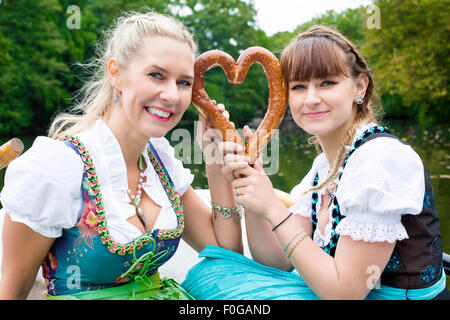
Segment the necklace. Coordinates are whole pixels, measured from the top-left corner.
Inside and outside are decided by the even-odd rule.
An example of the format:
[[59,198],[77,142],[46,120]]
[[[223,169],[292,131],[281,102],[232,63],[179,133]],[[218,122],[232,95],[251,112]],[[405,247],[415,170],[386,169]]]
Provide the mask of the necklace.
[[130,189],[126,190],[130,198],[130,204],[134,206],[136,209],[137,214],[139,218],[145,227],[147,223],[144,215],[142,210],[140,206],[142,190],[143,179],[144,175],[144,170],[142,164],[142,155],[140,155],[138,165],[139,163],[139,168],[140,174],[137,188],[137,192],[135,196],[132,194]]
[[334,182],[333,184],[325,189],[325,191],[326,195],[330,198],[328,204],[327,208],[329,208],[333,202],[335,196],[334,192],[336,188],[336,184]]

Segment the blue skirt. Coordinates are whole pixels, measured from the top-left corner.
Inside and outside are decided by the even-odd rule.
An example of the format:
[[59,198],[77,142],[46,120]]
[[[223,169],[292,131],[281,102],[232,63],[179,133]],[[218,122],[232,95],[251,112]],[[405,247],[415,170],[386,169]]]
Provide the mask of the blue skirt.
[[232,251],[209,245],[200,253],[199,257],[204,259],[190,269],[184,281],[181,285],[184,288],[195,298],[201,300],[274,300],[278,299],[289,300],[319,299],[309,288],[303,280],[297,273],[284,271],[263,265],[240,254]]
[[[204,259],[190,269],[181,285],[185,289],[196,299],[201,300],[315,300],[319,299],[303,280],[296,272],[289,272],[265,266],[238,253],[218,247],[208,245],[198,256]],[[430,288],[411,290],[390,287],[382,285],[370,292],[365,299],[372,300],[383,300],[392,299],[396,300],[413,299],[431,299],[442,291],[445,287],[445,273],[442,279]]]

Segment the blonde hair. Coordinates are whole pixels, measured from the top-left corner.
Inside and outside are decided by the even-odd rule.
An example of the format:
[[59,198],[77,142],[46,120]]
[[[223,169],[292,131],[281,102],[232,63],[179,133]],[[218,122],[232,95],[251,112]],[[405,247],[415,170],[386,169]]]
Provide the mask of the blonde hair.
[[[319,190],[327,186],[337,178],[339,174],[339,168],[343,165],[347,152],[345,146],[351,144],[357,129],[361,124],[380,120],[381,112],[380,105],[373,104],[373,98],[376,98],[372,76],[367,63],[356,47],[344,36],[335,29],[325,26],[313,26],[305,32],[301,33],[289,43],[287,47],[283,50],[281,57],[281,64],[285,81],[308,81],[315,78],[325,78],[328,76],[333,76],[344,75],[355,79],[361,74],[365,74],[369,81],[363,101],[360,105],[354,103],[354,107],[357,111],[353,113],[353,124],[346,134],[342,141],[336,158],[330,169],[330,173],[323,183],[307,191]],[[317,152],[321,151],[317,137],[313,136],[308,139],[308,142],[315,145]]]
[[197,52],[197,46],[193,36],[180,21],[170,16],[148,10],[142,13],[136,11],[126,12],[119,16],[111,28],[105,32],[96,49],[97,57],[90,63],[80,65],[88,69],[94,69],[91,77],[76,94],[75,104],[71,109],[71,113],[62,113],[56,116],[50,126],[48,135],[56,139],[64,135],[71,135],[81,132],[106,114],[113,98],[113,89],[109,81],[107,73],[107,64],[109,59],[113,57],[117,59],[120,66],[125,68],[130,60],[141,48],[142,41],[145,37],[162,36],[187,43],[192,50],[194,59]]

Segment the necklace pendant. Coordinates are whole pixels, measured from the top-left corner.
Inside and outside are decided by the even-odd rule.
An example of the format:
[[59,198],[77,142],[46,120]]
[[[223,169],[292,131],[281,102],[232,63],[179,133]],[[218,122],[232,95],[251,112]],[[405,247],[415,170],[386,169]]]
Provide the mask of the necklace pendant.
[[[335,196],[334,192],[330,191],[330,189],[328,188],[326,188],[325,191],[326,194],[329,198],[327,209],[329,209],[334,200]],[[335,186],[333,186],[331,190],[335,190]]]
[[333,202],[334,198],[334,197],[335,196],[332,196],[329,201],[328,204],[327,208],[328,210]]
[[138,216],[143,224],[145,228],[146,224],[147,225],[145,217],[141,208],[140,207],[136,207]]

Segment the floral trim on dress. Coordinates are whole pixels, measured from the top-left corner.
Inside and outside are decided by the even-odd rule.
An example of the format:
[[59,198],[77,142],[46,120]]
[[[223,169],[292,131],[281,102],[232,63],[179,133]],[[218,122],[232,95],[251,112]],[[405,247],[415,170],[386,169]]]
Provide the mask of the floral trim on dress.
[[[67,141],[71,143],[78,149],[84,164],[87,175],[87,181],[83,181],[83,185],[89,185],[90,195],[92,191],[93,199],[95,203],[95,210],[90,210],[84,220],[90,226],[96,228],[102,242],[110,252],[122,256],[126,254],[131,254],[147,245],[152,239],[149,232],[145,233],[134,241],[124,245],[120,244],[113,240],[107,227],[107,222],[105,216],[105,212],[100,187],[96,173],[96,169],[88,151],[82,142],[76,137],[67,135],[59,139],[62,141]],[[149,146],[147,146],[147,151],[150,161],[159,177],[162,185],[169,198],[176,213],[178,221],[178,227],[172,230],[158,229],[156,236],[159,240],[166,240],[179,238],[184,230],[184,224],[183,205],[180,194],[175,190],[163,168],[153,153]]]
[[397,248],[394,248],[394,250],[385,268],[385,271],[390,272],[395,272],[399,271],[400,267],[403,264],[398,251]]
[[441,266],[441,261],[435,261],[435,259],[433,259],[433,251],[440,252],[442,251],[442,246],[441,239],[439,238],[435,238],[430,246],[431,246],[430,254],[430,258],[431,264],[426,266],[424,271],[423,269],[419,276],[419,280],[424,283],[428,283],[436,279],[441,273],[440,273],[442,265]]

